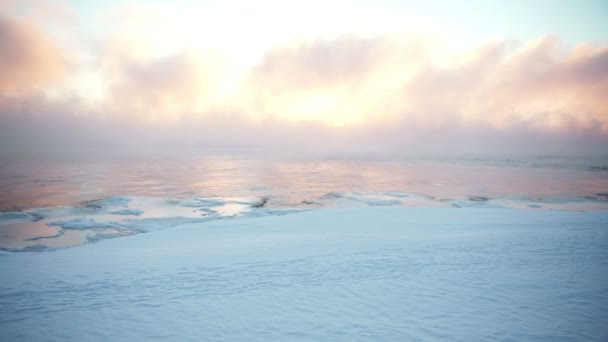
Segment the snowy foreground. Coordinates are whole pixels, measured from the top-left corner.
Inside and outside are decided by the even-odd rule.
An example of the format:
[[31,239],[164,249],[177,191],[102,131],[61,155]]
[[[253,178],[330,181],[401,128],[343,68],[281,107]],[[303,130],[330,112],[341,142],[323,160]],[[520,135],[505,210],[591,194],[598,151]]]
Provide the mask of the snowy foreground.
[[370,208],[326,209],[279,216],[202,222],[75,247],[45,252],[0,254],[0,340],[52,341],[214,340],[267,341],[303,340],[454,341],[608,341],[608,212],[572,212],[479,208]]

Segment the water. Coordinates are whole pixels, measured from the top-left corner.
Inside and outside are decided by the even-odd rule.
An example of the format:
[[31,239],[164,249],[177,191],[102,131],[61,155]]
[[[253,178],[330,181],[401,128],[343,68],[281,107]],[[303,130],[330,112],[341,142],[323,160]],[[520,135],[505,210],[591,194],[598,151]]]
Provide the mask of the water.
[[15,160],[3,164],[0,173],[0,248],[12,251],[72,246],[108,238],[134,234],[190,222],[205,220],[271,215],[321,208],[385,205],[396,206],[438,206],[451,207],[474,206],[503,207],[536,210],[608,210],[608,171],[603,164],[593,160],[527,159],[473,159],[388,161],[366,160],[296,160],[215,156],[202,158],[172,158],[105,160]]

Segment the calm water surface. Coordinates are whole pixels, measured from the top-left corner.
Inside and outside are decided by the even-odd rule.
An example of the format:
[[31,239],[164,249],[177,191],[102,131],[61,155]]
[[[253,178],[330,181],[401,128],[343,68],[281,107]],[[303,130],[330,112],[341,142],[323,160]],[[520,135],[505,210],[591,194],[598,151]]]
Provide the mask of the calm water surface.
[[173,198],[186,198],[196,196],[268,196],[276,206],[296,205],[331,192],[401,191],[424,194],[438,198],[461,199],[468,196],[511,197],[542,199],[585,197],[598,197],[598,193],[608,192],[608,171],[599,166],[545,165],[482,162],[476,161],[421,161],[277,160],[224,157],[211,158],[98,161],[13,161],[0,167],[0,212],[61,205],[78,205],[85,201],[119,195],[130,195]]
[[480,205],[540,210],[608,210],[608,168],[594,161],[524,160],[441,160],[374,161],[368,160],[286,160],[225,157],[201,158],[159,158],[143,160],[13,160],[0,166],[0,250],[34,250],[83,244],[107,238],[133,234],[202,220],[232,217],[282,214],[286,210],[306,210],[314,208],[382,205],[455,207]]

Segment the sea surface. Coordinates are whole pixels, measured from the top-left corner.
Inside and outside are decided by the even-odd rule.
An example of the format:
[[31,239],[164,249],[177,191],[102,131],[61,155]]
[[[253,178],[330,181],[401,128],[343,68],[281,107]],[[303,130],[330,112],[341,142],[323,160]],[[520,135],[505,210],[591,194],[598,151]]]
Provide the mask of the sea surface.
[[189,222],[287,214],[300,211],[339,207],[385,206],[450,207],[483,207],[531,210],[561,210],[584,211],[608,210],[608,163],[605,159],[540,157],[522,158],[450,158],[390,160],[356,159],[281,159],[215,155],[192,158],[157,157],[153,158],[87,159],[51,158],[5,160],[0,167],[0,249],[7,251],[37,251],[95,242],[99,240],[167,228]]

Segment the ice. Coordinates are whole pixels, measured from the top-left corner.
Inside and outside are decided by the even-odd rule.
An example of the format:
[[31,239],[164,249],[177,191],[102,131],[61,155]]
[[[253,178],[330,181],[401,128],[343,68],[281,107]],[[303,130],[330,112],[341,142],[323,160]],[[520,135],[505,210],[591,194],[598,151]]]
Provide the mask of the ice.
[[307,211],[309,210],[307,209],[301,209],[303,208],[297,209],[287,209],[283,208],[279,209],[262,208],[257,210],[253,210],[247,213],[246,218],[252,218],[270,216],[276,216],[285,215],[302,212]]
[[[241,341],[293,340],[462,341],[496,340],[507,341],[604,341],[608,339],[608,212],[586,212],[477,208],[413,208],[381,206],[344,209],[325,209],[257,218],[209,220],[82,246],[39,253],[4,253],[0,258],[0,323],[2,340],[120,341],[151,340],[201,341],[206,340]],[[30,251],[45,247],[31,245]]]
[[176,204],[179,204],[183,206],[196,207],[211,207],[224,205],[226,203],[224,199],[222,198],[196,198],[192,199],[179,201],[175,201]]
[[342,200],[347,201],[359,201],[365,203],[370,206],[384,206],[399,205],[404,204],[400,198],[395,198],[395,196],[379,193],[354,193],[350,195],[343,197]]
[[482,196],[469,196],[469,201],[480,202],[486,202],[490,199],[488,197]]
[[[50,247],[65,247],[97,241],[108,238],[119,237],[173,227],[181,224],[225,218],[238,218],[247,217],[253,209],[261,209],[267,202],[267,197],[235,197],[213,198],[171,199],[135,196],[117,196],[115,197],[84,202],[82,207],[56,207],[33,209],[26,212],[10,212],[0,215],[0,249],[14,251],[41,250],[40,245]],[[277,214],[281,211],[263,210],[251,215],[256,217]],[[79,231],[65,234],[66,230]],[[60,231],[55,230],[58,226]]]
[[106,222],[98,222],[92,218],[88,217],[78,217],[80,218],[69,219],[71,220],[49,222],[48,225],[51,226],[59,226],[63,229],[68,229],[81,230],[94,228],[107,227],[115,227],[120,225],[116,222],[112,221]]
[[34,217],[26,212],[3,212],[5,213],[0,213],[0,223],[4,223],[5,224],[19,222],[30,221],[34,219]]
[[52,207],[31,209],[26,212],[33,216],[36,220],[49,219],[70,216],[79,215],[83,215],[92,214],[96,212],[96,208],[82,207],[56,206],[58,207]]
[[118,215],[124,215],[139,216],[143,214],[144,212],[143,210],[139,209],[121,209],[119,210],[118,210],[110,212],[111,214]]
[[155,218],[133,219],[128,219],[121,221],[121,225],[118,229],[127,229],[134,232],[150,232],[154,231],[173,227],[189,223],[203,222],[206,220],[203,218],[196,218],[174,217],[168,217],[164,218]]
[[534,200],[523,198],[499,198],[490,200],[489,202],[504,207],[520,209],[551,210],[578,211],[608,211],[608,201],[604,201],[591,198],[581,198],[571,197],[573,198],[551,199],[534,199]]
[[451,202],[452,206],[460,208],[507,208],[507,206],[502,205],[492,202],[494,201],[485,200],[470,199],[466,200],[458,201],[453,201]]
[[392,191],[388,192],[383,192],[385,195],[390,196],[401,198],[409,197],[410,195],[411,194],[400,192],[395,192]]
[[89,207],[98,208],[112,208],[124,206],[128,205],[132,200],[133,202],[133,197],[123,196],[116,196],[109,198],[90,201],[84,202],[85,206]]
[[333,200],[341,198],[344,196],[342,193],[334,192],[329,192],[322,196],[321,199],[326,200]]
[[375,192],[354,192],[350,193],[328,193],[320,197],[318,201],[322,203],[330,203],[335,206],[342,207],[367,206],[384,206],[399,205],[403,204],[402,197],[394,196],[390,194]]
[[321,206],[332,207],[341,207],[346,208],[351,207],[374,206],[406,206],[435,207],[448,206],[432,196],[422,194],[399,192],[390,191],[388,192],[369,192],[333,193],[328,193],[320,197],[314,201],[304,201],[303,204],[312,205],[317,204]]
[[[108,238],[119,237],[173,227],[186,223],[203,222],[229,218],[233,219],[274,215],[281,215],[306,210],[328,208],[359,208],[379,206],[394,207],[445,207],[468,208],[513,208],[525,210],[568,210],[581,211],[608,210],[608,200],[599,195],[595,196],[544,199],[540,198],[512,198],[488,197],[474,193],[463,198],[440,198],[426,194],[395,191],[360,191],[358,192],[332,192],[306,199],[301,199],[292,205],[281,205],[284,198],[269,195],[238,197],[211,197],[171,198],[132,196],[120,196],[83,202],[83,206],[75,207],[61,206],[0,213],[0,250],[28,250],[33,245],[46,244],[55,248],[72,246]],[[57,227],[61,230],[78,230],[69,234],[60,234],[51,227]],[[109,228],[116,230],[116,233],[107,233]]]

